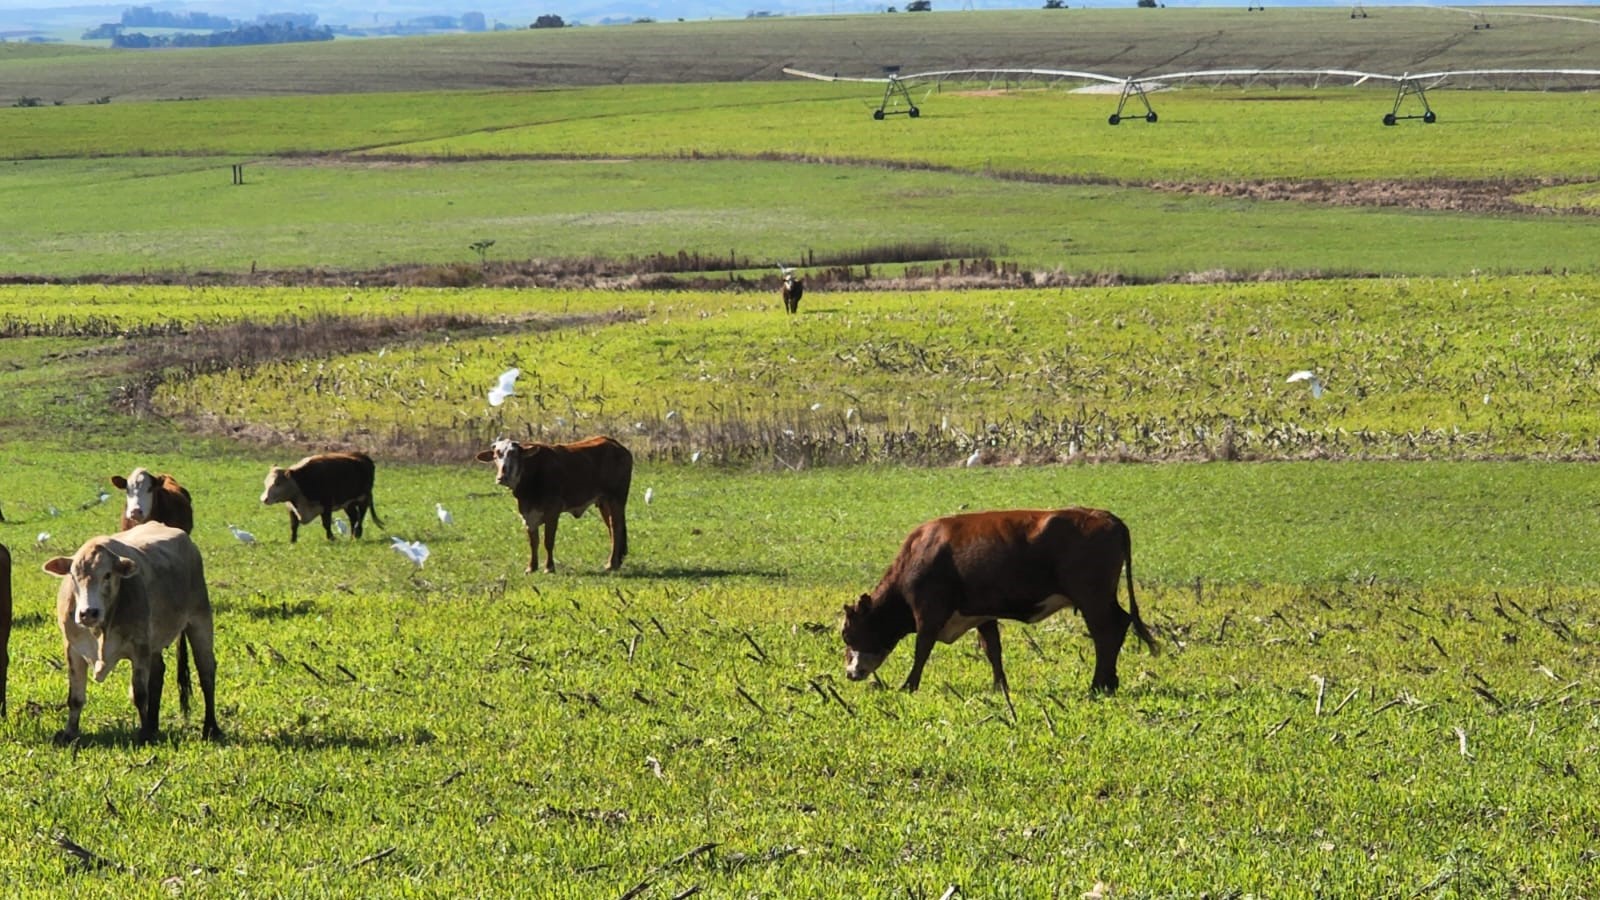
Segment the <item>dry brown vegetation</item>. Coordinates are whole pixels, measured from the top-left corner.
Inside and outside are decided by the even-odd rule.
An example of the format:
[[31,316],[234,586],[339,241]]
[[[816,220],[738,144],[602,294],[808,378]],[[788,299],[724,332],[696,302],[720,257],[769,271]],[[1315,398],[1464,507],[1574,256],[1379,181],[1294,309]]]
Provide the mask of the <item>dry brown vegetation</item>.
[[1152,182],[1147,185],[1151,189],[1178,193],[1257,200],[1301,202],[1340,206],[1391,207],[1472,213],[1515,214],[1530,213],[1592,215],[1596,210],[1577,206],[1557,208],[1542,207],[1518,198],[1533,190],[1573,183],[1564,179],[1515,179],[1471,180],[1455,179],[1332,181],[1320,179],[1292,180],[1252,180],[1232,182]]

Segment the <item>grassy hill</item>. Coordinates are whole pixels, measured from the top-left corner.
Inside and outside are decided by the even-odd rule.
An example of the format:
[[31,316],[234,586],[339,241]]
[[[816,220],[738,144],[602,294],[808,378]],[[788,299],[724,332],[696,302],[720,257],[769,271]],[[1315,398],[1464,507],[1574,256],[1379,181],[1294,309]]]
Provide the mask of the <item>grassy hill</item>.
[[[1591,64],[1600,29],[1569,20],[1504,15],[1483,31],[1474,15],[1429,8],[1370,8],[1371,19],[1354,19],[1342,8],[1271,9],[1263,15],[1236,8],[995,11],[677,22],[195,51],[40,53],[0,48],[0,81],[11,95],[74,103],[110,95],[114,101],[284,94],[310,94],[781,79],[785,64],[830,74],[879,75],[884,65],[902,65],[909,71],[958,67],[1064,67],[1127,75],[1219,67],[1341,67],[1390,72],[1486,67],[1555,67]],[[1600,23],[1600,13],[1579,7],[1572,16]]]

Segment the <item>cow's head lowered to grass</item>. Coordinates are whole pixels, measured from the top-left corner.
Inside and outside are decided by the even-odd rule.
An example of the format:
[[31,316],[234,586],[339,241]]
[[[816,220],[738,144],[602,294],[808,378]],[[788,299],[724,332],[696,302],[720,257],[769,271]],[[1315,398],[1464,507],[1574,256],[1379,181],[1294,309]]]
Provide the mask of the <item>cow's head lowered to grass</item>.
[[863,680],[871,676],[886,659],[899,639],[898,634],[886,640],[885,635],[895,635],[877,628],[870,620],[872,612],[872,601],[870,595],[863,593],[855,605],[844,605],[844,620],[842,628],[842,635],[845,646],[845,675],[851,680]]
[[111,618],[120,592],[121,582],[137,573],[138,565],[134,560],[117,555],[102,541],[92,540],[81,547],[73,557],[58,557],[48,560],[43,566],[44,571],[69,580],[73,594],[73,619],[80,626],[91,629],[104,627]]

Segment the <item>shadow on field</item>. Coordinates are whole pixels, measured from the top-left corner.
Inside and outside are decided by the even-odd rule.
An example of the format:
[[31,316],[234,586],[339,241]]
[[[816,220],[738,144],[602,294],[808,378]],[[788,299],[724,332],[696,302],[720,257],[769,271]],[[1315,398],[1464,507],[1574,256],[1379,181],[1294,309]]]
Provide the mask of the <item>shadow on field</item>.
[[314,614],[316,610],[315,604],[307,600],[302,600],[291,604],[285,601],[281,601],[277,604],[256,604],[245,607],[241,610],[244,614],[254,619],[268,621],[286,620],[290,618]]
[[707,579],[741,577],[747,577],[774,580],[786,577],[786,573],[778,570],[751,568],[746,569],[711,567],[664,567],[658,568],[634,567],[615,573],[611,577],[630,579]]

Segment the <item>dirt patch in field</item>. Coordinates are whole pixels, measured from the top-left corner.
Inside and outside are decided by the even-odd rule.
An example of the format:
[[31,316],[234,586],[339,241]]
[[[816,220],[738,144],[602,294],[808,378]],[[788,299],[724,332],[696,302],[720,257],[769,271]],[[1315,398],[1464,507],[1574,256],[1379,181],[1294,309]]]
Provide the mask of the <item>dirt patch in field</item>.
[[1551,214],[1593,214],[1593,210],[1544,207],[1522,201],[1517,197],[1533,190],[1569,183],[1565,181],[1526,179],[1481,181],[1436,179],[1417,181],[1382,180],[1376,181],[1274,180],[1252,180],[1232,182],[1151,182],[1150,189],[1176,193],[1266,201],[1292,201],[1340,206],[1391,207],[1458,212],[1508,214],[1546,213]]

